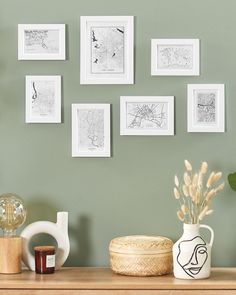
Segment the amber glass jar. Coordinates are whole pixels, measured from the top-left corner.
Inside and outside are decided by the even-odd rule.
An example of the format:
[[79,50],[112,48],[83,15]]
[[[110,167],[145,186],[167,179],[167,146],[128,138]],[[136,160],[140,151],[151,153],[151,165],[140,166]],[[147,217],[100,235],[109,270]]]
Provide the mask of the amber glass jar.
[[38,247],[34,247],[35,255],[35,269],[36,273],[41,274],[49,274],[54,273],[55,269],[55,247],[53,246],[36,246]]

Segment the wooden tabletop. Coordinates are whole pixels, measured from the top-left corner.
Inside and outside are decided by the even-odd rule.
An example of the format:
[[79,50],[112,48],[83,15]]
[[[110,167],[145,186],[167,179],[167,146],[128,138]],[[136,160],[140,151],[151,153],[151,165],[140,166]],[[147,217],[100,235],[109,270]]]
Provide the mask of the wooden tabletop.
[[171,290],[186,289],[190,290],[207,289],[236,289],[236,268],[213,268],[211,276],[209,279],[201,280],[179,280],[170,275],[155,277],[136,277],[116,275],[108,268],[86,268],[63,268],[53,274],[47,275],[40,275],[30,271],[23,271],[21,274],[9,275],[0,274],[0,289],[61,289],[82,290],[86,289],[95,290],[110,290],[114,289],[119,290],[147,290]]

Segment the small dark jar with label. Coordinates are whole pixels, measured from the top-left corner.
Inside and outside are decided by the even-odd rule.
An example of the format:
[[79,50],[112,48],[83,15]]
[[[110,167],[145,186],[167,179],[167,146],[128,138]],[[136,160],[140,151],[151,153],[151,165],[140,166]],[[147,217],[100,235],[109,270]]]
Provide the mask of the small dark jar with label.
[[35,255],[35,272],[39,274],[49,274],[54,273],[55,269],[55,247],[53,246],[36,246],[38,247],[34,247]]

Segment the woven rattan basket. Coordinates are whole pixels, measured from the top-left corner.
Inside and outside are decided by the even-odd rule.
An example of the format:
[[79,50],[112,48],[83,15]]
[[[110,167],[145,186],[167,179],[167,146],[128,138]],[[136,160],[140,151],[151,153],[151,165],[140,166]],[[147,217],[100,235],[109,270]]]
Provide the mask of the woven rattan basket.
[[172,272],[172,250],[173,242],[169,239],[164,237],[158,236],[127,236],[113,239],[110,243],[109,249],[110,255],[110,263],[112,270],[116,273],[125,275],[136,276],[154,276],[167,274]]

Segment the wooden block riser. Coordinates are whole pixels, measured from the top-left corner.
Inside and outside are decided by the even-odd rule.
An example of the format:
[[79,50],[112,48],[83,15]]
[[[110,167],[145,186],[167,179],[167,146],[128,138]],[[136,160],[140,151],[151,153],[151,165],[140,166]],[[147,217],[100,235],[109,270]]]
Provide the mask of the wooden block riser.
[[22,238],[20,237],[0,237],[0,273],[7,274],[14,274],[19,273],[21,272],[21,268],[22,248]]

